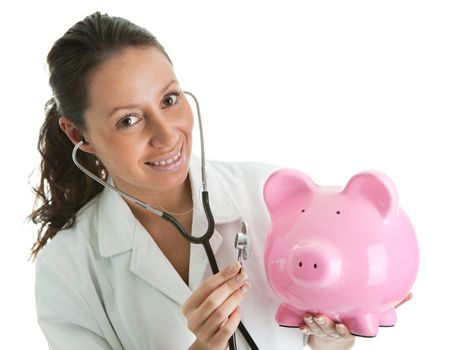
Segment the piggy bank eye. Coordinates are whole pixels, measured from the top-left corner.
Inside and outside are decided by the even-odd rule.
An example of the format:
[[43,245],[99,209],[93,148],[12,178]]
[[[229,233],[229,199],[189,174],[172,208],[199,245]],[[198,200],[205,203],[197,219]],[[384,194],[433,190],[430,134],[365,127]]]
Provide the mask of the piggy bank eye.
[[305,209],[303,209],[302,208],[301,213],[304,213],[305,211]]
[[340,215],[338,214],[342,213],[340,211],[336,211],[336,214]]

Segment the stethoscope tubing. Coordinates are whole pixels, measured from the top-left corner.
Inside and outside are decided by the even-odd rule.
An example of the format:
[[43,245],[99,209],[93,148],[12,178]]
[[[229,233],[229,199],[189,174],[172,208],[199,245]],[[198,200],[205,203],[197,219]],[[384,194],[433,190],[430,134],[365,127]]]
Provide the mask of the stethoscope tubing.
[[[208,258],[212,273],[215,274],[219,272],[219,268],[210,243],[210,239],[214,233],[215,223],[213,215],[210,208],[209,197],[207,189],[207,179],[204,148],[204,142],[201,115],[198,101],[194,95],[188,91],[184,91],[184,94],[189,94],[194,100],[196,104],[198,119],[200,133],[202,172],[202,183],[203,187],[202,196],[202,201],[205,214],[207,219],[208,225],[207,229],[204,235],[197,237],[188,234],[180,222],[167,212],[161,211],[138,199],[120,190],[109,183],[103,180],[89,171],[78,162],[76,155],[78,149],[86,142],[83,138],[80,142],[76,144],[72,152],[72,158],[75,165],[88,176],[102,185],[116,192],[128,200],[160,217],[173,225],[182,236],[191,243],[198,244],[202,244]],[[241,321],[240,322],[238,328],[252,350],[259,350],[251,336]],[[231,337],[228,342],[230,350],[237,350],[235,332]]]

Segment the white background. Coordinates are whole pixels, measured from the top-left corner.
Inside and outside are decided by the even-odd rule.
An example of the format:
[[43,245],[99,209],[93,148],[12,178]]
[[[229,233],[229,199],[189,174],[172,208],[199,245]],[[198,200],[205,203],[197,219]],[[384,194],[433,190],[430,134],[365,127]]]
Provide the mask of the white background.
[[38,131],[43,119],[43,104],[51,95],[47,82],[45,60],[50,47],[70,26],[96,10],[127,18],[149,29],[161,42],[174,62],[176,74],[183,88],[196,94],[200,102],[204,119],[207,155],[210,159],[266,162],[303,170],[321,185],[343,185],[356,172],[367,169],[376,169],[390,176],[398,188],[401,205],[410,216],[417,231],[421,252],[420,270],[413,289],[414,299],[398,310],[399,323],[393,328],[381,329],[376,339],[358,339],[354,349],[433,349],[450,347],[451,278],[452,236],[452,174],[451,159],[452,147],[450,123],[452,108],[452,13],[449,1],[287,1],[128,1],[18,1],[1,6],[1,42],[0,69],[2,130],[1,135],[2,235],[0,309],[1,348],[14,349],[47,349],[46,342],[36,322],[34,299],[34,264],[27,259],[36,229],[23,221],[32,208],[31,185],[35,185],[38,160],[36,146]]

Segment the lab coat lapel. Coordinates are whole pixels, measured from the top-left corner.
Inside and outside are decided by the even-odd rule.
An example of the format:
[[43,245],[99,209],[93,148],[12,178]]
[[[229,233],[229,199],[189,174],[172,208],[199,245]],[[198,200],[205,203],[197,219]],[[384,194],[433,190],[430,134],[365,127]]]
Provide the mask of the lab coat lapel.
[[[98,213],[98,237],[99,249],[101,256],[107,258],[127,251],[132,249],[132,245],[133,235],[137,221],[127,204],[118,193],[106,188],[99,194]],[[108,178],[108,183],[113,184],[111,178]]]
[[[214,168],[209,168],[209,162],[207,162],[207,177],[208,183],[209,201],[215,221],[215,230],[209,242],[215,255],[223,243],[223,239],[217,228],[221,230],[221,226],[228,223],[239,220],[240,216],[229,195],[219,179],[219,174],[216,173]],[[196,155],[192,153],[189,172],[194,208],[192,226],[192,236],[201,236],[207,231],[208,223],[204,211],[202,200],[202,194],[201,159]],[[189,285],[193,291],[199,286],[207,272],[211,273],[209,262],[202,244],[191,244],[190,258]],[[219,266],[220,270],[223,267]]]
[[[211,273],[211,268],[206,254],[204,248],[202,244],[191,244],[190,256],[189,285],[191,290],[195,290],[199,286],[207,272]],[[210,244],[215,256],[223,242],[223,238],[215,228],[213,235],[210,240]],[[193,226],[193,232],[200,233],[200,232],[204,233],[205,231],[204,227],[202,223],[202,218],[199,212],[194,214],[192,228]]]
[[[182,305],[200,283],[206,272],[210,267],[203,246],[199,244],[191,244],[189,276],[189,286],[187,286],[155,242],[143,226],[137,221],[134,234],[132,257],[130,269],[149,284],[163,293],[179,304]],[[199,236],[206,232],[208,224],[204,212],[201,194],[202,193],[201,162],[199,157],[192,153],[190,158],[189,169],[189,175],[194,208],[192,224],[192,235]],[[230,198],[224,190],[213,171],[209,171],[208,186],[211,209],[217,224],[222,224],[237,220],[239,216]],[[210,241],[213,252],[217,252],[221,245],[223,240],[216,228]]]
[[[126,203],[120,195],[108,189],[104,189],[100,196],[99,211],[99,249],[103,257],[111,257],[132,249],[130,270],[150,285],[157,289],[177,303],[182,305],[194,289],[198,286],[207,270],[210,269],[207,257],[201,244],[191,244],[189,286],[187,286],[147,231],[135,217]],[[208,178],[209,201],[216,226],[238,220],[240,216],[230,197],[215,170],[207,168]],[[190,155],[189,173],[194,209],[192,227],[192,235],[197,236],[203,235],[207,228],[207,220],[204,213],[202,197],[201,159],[193,153]],[[223,240],[221,235],[216,228],[210,241],[214,254],[219,250]]]
[[149,284],[179,304],[182,305],[190,295],[191,291],[144,227],[138,221],[134,234],[133,249],[130,270]]
[[[146,230],[135,217],[127,204],[120,195],[113,191],[105,188],[99,197],[98,216],[99,249],[102,256],[106,258],[114,258],[114,256],[127,251],[132,250],[130,265],[130,270],[146,282],[151,286],[159,290],[177,303],[182,305],[191,292],[188,287]],[[107,182],[114,185],[110,177]]]
[[[232,190],[218,172],[217,168],[210,162],[208,160],[206,166],[209,197],[209,201],[216,224],[223,224],[237,220],[241,217],[228,192]],[[202,200],[202,188],[201,165],[201,160],[196,154],[192,153],[190,160],[190,166],[189,173],[192,195],[194,206],[206,223]],[[195,232],[194,235],[201,235]]]

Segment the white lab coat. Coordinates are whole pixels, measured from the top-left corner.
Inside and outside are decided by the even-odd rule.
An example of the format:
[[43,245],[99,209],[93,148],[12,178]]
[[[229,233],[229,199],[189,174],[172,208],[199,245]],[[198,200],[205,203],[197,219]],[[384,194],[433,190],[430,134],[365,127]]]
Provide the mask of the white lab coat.
[[[105,189],[78,212],[74,226],[59,232],[39,253],[36,263],[36,303],[38,322],[48,341],[50,349],[59,350],[125,349],[130,350],[169,350],[188,349],[196,337],[188,330],[186,320],[181,311],[181,306],[190,295],[211,272],[205,253],[201,245],[191,244],[189,274],[189,286],[186,285],[146,230],[134,216],[122,197],[109,189]],[[211,243],[220,269],[237,259],[233,241],[243,219],[248,222],[251,238],[251,256],[244,264],[252,287],[242,304],[242,321],[261,350],[289,350],[302,349],[305,341],[301,330],[279,327],[274,318],[279,302],[267,282],[263,262],[263,249],[270,222],[270,218],[263,200],[263,185],[267,176],[278,168],[268,164],[207,161],[208,188],[211,207],[216,223]],[[195,208],[193,215],[192,234],[199,235],[205,232],[207,225],[200,196],[201,190],[200,158],[192,153],[189,166],[189,175]],[[237,331],[238,350],[249,349],[239,331]]]

